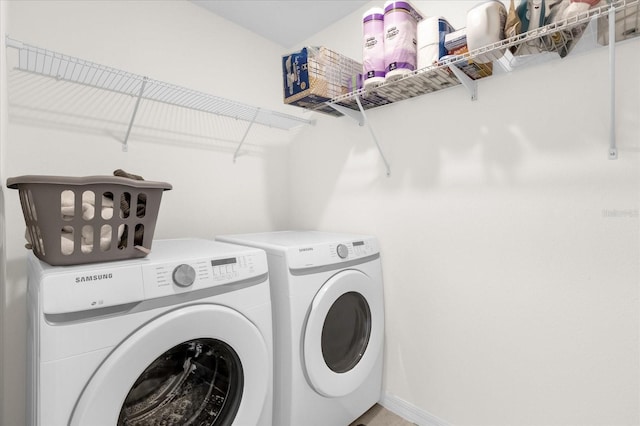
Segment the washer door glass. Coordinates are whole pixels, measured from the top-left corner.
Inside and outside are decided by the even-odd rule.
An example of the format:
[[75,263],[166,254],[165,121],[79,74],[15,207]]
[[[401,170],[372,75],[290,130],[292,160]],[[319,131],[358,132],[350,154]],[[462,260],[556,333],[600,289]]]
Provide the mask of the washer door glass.
[[330,277],[316,294],[312,302],[304,329],[303,350],[306,375],[311,386],[320,394],[327,397],[341,397],[354,391],[367,380],[382,354],[384,323],[382,284],[362,272],[355,270],[344,270]]
[[371,312],[367,300],[358,292],[349,292],[340,296],[332,305],[327,314],[322,331],[321,344],[323,357],[328,367],[336,373],[343,373],[350,370],[356,366],[365,352],[371,333]]
[[[106,357],[92,376],[80,395],[69,422],[69,426],[160,425],[257,425],[267,404],[270,390],[271,356],[262,332],[245,316],[227,307],[209,304],[186,306],[155,317],[112,349],[106,347]],[[118,317],[113,320],[126,321],[126,317]]]
[[229,345],[217,339],[203,338],[188,341],[173,347],[152,362],[136,381],[126,397],[118,419],[118,426],[167,425],[230,425],[235,417],[241,400],[243,384],[243,372],[238,355]]

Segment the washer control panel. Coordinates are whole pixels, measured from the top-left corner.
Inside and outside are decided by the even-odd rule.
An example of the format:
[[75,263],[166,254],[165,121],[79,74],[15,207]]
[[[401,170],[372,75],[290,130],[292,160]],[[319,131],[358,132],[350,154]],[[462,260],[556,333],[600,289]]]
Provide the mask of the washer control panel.
[[144,284],[144,290],[146,298],[155,298],[187,291],[191,291],[216,286],[223,285],[257,276],[266,272],[266,257],[260,253],[254,253],[228,257],[211,259],[199,259],[188,263],[160,264],[143,268]]
[[47,314],[61,314],[103,308],[225,285],[254,278],[267,279],[268,268],[266,254],[263,250],[243,247],[206,240],[159,240],[154,246],[154,251],[146,258],[96,264],[92,265],[80,265],[61,268],[48,265],[32,256],[29,264],[42,295],[43,312]]
[[298,269],[336,264],[359,259],[380,253],[377,241],[374,237],[366,237],[366,238],[350,241],[340,241],[297,247],[289,249],[287,253],[289,266],[292,269]]

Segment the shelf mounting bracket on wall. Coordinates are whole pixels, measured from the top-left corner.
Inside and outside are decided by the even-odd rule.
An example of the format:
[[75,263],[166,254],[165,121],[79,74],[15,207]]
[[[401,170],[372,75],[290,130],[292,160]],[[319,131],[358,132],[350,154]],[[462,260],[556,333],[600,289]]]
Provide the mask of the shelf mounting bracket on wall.
[[260,110],[260,108],[256,108],[254,115],[252,119],[249,123],[245,131],[241,140],[234,153],[233,158],[233,162],[235,163],[240,150],[245,141],[248,134],[251,128],[255,122]]
[[141,101],[148,78],[144,77],[142,81],[140,89],[134,108],[131,119],[129,123],[123,143],[122,149],[124,153],[128,151],[128,141],[133,124]]
[[361,102],[358,95],[354,96],[360,111],[356,111],[336,104],[330,103],[328,105],[339,112],[357,121],[359,126],[364,126],[366,125],[377,148],[380,156],[384,164],[386,172],[386,176],[389,177],[391,173],[389,164],[383,152],[375,134],[375,133],[368,120]]
[[449,65],[449,69],[453,72],[456,77],[468,91],[470,95],[472,101],[477,100],[477,81],[472,79],[465,73],[454,63]]
[[610,91],[610,135],[608,157],[610,160],[614,160],[618,158],[616,142],[615,119],[616,115],[615,108],[615,43],[616,32],[615,23],[615,15],[616,9],[612,4],[608,12],[609,24],[608,32],[609,42],[609,57]]

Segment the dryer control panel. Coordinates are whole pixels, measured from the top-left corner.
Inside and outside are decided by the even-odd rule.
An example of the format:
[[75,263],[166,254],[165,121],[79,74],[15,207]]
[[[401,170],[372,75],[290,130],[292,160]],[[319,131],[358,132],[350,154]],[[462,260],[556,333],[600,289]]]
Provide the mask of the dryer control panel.
[[379,254],[379,249],[377,240],[373,237],[361,238],[363,239],[339,241],[325,243],[313,244],[290,248],[287,252],[288,262],[290,269],[299,269],[337,264],[353,261]]

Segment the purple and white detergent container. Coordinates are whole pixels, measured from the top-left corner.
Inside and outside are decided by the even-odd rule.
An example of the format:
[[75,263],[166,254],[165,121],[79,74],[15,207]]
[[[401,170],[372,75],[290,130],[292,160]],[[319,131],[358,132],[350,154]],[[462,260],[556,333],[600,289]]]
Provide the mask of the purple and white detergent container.
[[386,1],[384,9],[384,43],[386,80],[393,80],[398,79],[416,70],[417,62],[417,23],[424,18],[408,1]]
[[436,17],[427,18],[419,22],[417,28],[417,40],[418,44],[417,59],[417,68],[420,69],[436,64],[440,58],[448,54],[445,44],[445,36],[455,30],[443,17]]
[[363,14],[363,76],[365,89],[379,85],[385,81],[385,74],[384,25],[384,10],[379,7],[373,7]]

